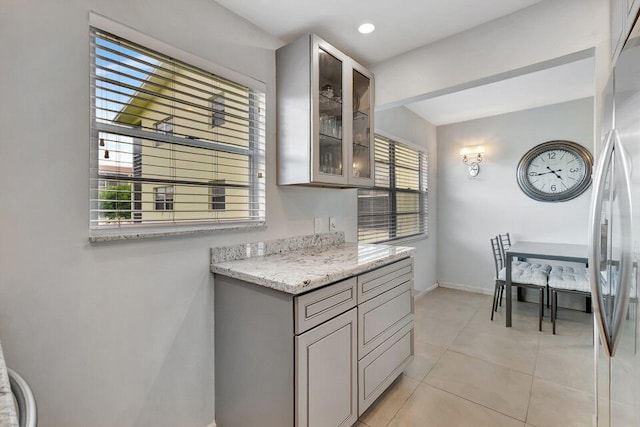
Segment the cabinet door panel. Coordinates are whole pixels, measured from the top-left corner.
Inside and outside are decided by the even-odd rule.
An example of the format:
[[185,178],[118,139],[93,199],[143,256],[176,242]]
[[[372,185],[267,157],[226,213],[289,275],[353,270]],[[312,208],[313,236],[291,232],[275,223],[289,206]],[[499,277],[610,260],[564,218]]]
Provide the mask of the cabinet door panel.
[[352,88],[351,105],[351,129],[352,133],[350,159],[351,173],[348,182],[360,186],[373,186],[374,169],[373,165],[374,157],[373,108],[374,103],[373,90],[373,75],[357,64],[353,63],[351,75]]
[[409,322],[400,330],[381,345],[375,349],[359,362],[359,374],[358,378],[359,384],[359,416],[367,409],[403,371],[413,358],[413,322]]
[[345,313],[295,338],[296,378],[296,427],[322,427],[351,426],[357,421],[357,383],[356,308]]
[[346,78],[349,58],[329,44],[315,36],[311,38],[312,63],[312,83],[311,96],[312,102],[311,119],[313,123],[312,148],[312,183],[347,184],[347,144],[345,143],[348,131],[344,120],[345,114],[344,97],[350,87],[350,80]]
[[358,335],[359,339],[358,348],[358,359],[361,359],[372,350],[381,344],[400,329],[408,321],[412,321],[414,312],[412,288],[413,288],[413,281],[411,280],[381,295],[358,306]]

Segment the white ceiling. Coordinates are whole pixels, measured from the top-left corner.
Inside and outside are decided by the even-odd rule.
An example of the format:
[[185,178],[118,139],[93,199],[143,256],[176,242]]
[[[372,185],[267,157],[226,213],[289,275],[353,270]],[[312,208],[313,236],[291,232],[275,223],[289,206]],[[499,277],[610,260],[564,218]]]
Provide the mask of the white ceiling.
[[[321,0],[215,0],[224,7],[239,15],[286,43],[290,42],[307,33],[315,33],[365,65],[371,65],[536,4],[544,0]],[[594,58],[587,58],[545,69],[405,105],[410,109],[436,126],[517,111],[592,96],[594,92]],[[371,22],[377,27],[373,33],[365,35],[359,34],[356,27],[365,22]]]
[[[315,33],[365,65],[378,62],[463,31],[540,2],[539,0],[325,0],[215,0],[220,4],[287,43],[306,33]],[[377,28],[372,34],[362,35],[356,30],[363,22],[372,22]]]
[[488,84],[406,105],[409,109],[437,126],[485,117],[593,96],[594,90],[594,72],[595,62],[593,57],[580,60]]

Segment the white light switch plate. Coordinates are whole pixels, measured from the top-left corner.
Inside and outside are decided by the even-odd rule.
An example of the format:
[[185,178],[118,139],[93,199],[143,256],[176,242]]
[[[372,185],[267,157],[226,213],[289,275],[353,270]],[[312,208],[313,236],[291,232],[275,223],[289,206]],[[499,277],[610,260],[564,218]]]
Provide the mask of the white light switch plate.
[[323,228],[324,230],[323,218],[319,217],[314,217],[314,233],[316,234],[324,232]]

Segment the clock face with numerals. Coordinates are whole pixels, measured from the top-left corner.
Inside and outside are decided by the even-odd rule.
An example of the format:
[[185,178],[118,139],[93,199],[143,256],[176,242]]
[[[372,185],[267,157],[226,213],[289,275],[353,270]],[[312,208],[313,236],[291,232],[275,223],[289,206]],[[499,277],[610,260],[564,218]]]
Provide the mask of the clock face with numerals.
[[557,202],[570,200],[582,194],[590,185],[593,159],[590,153],[582,146],[573,142],[559,140],[546,142],[531,149],[523,156],[518,165],[517,173],[518,183],[523,192],[534,200],[550,202]]

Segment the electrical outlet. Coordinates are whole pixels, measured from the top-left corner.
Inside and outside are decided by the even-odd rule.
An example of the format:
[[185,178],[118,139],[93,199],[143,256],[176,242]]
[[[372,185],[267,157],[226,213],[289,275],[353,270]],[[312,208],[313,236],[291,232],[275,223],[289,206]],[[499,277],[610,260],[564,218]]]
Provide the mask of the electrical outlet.
[[317,234],[321,233],[324,231],[323,228],[323,218],[319,217],[314,217],[314,233]]
[[336,231],[336,222],[334,217],[329,217],[329,232],[333,232]]

